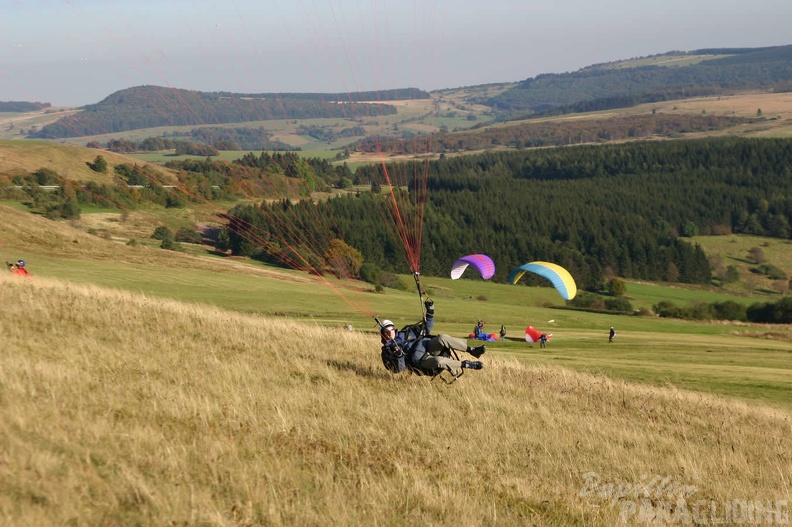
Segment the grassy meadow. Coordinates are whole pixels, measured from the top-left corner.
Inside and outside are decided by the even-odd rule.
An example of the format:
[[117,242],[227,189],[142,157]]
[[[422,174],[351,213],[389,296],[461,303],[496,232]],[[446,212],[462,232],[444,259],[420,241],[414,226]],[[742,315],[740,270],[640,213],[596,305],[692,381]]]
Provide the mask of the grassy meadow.
[[486,369],[467,373],[453,386],[410,375],[392,376],[380,366],[374,334],[160,298],[122,290],[40,277],[25,281],[3,275],[0,284],[5,309],[0,314],[5,349],[0,362],[0,442],[4,456],[0,479],[0,522],[6,525],[545,525],[617,525],[637,522],[632,506],[642,505],[662,520],[667,503],[711,504],[719,518],[734,499],[766,504],[790,498],[791,442],[789,412],[670,387],[656,387],[524,361],[494,350],[485,356]]
[[[79,223],[52,222],[0,203],[0,250],[5,260],[26,259],[33,279],[0,274],[0,331],[3,353],[0,357],[0,525],[617,525],[685,523],[679,512],[703,502],[706,523],[735,517],[735,502],[770,505],[788,513],[781,500],[792,500],[792,332],[791,327],[697,322],[570,311],[553,289],[493,284],[474,279],[421,278],[437,307],[436,332],[466,336],[480,318],[490,333],[507,326],[507,339],[489,344],[482,371],[469,371],[453,385],[408,374],[392,375],[382,368],[373,314],[406,324],[420,317],[419,297],[413,290],[376,293],[368,284],[315,277],[234,258],[165,251],[142,244],[131,246],[87,233]],[[703,298],[752,300],[746,293],[629,283],[626,292],[636,306],[667,298],[681,304]],[[523,340],[526,324],[554,334],[545,350]],[[768,524],[752,508],[748,524]],[[608,327],[617,327],[616,342],[607,344]],[[781,259],[767,246],[767,257],[781,266]]]

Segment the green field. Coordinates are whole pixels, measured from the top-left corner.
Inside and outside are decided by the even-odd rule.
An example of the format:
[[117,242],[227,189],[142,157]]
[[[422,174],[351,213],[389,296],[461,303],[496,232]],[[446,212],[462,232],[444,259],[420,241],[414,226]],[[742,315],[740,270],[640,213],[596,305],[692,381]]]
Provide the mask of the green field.
[[[673,386],[792,408],[792,328],[701,322],[564,310],[564,302],[552,288],[515,286],[464,278],[459,280],[425,276],[421,282],[437,304],[437,331],[465,337],[480,318],[486,322],[485,331],[497,333],[502,324],[507,327],[507,339],[489,344],[490,355],[511,357],[533,364],[556,364],[584,372],[604,373],[612,377],[660,386]],[[420,306],[411,276],[402,276],[408,291],[390,290],[376,294],[368,284],[353,284],[308,276],[303,273],[248,261],[215,257],[195,246],[200,269],[189,268],[180,263],[182,255],[146,246],[128,247],[97,239],[97,243],[107,243],[120,255],[112,258],[72,257],[30,249],[7,251],[12,259],[22,253],[35,275],[138,292],[155,297],[210,305],[246,313],[302,320],[332,328],[350,324],[361,331],[375,333],[372,315],[390,318],[400,325],[409,323],[420,317]],[[685,305],[694,301],[714,302],[728,299],[752,303],[758,300],[709,290],[705,291],[660,285],[628,282],[627,295],[635,306],[649,305],[662,299]],[[524,341],[523,331],[528,324],[553,335],[546,350]],[[607,343],[608,327],[615,326],[618,334],[614,344]],[[274,277],[259,272],[275,273]]]
[[[496,284],[473,278],[456,279],[424,276],[421,283],[438,305],[437,330],[460,336],[471,333],[476,320],[485,320],[487,333],[497,333],[502,324],[507,328],[507,340],[490,344],[493,355],[502,355],[533,363],[562,365],[584,372],[599,372],[631,381],[674,386],[792,407],[792,328],[716,322],[700,322],[570,310],[552,288]],[[205,245],[185,244],[185,255],[158,249],[159,242],[149,237],[157,225],[167,224],[174,229],[190,226],[201,217],[211,220],[222,207],[213,206],[205,211],[154,207],[128,213],[127,219],[121,219],[121,211],[85,209],[81,219],[70,224],[48,222],[40,217],[5,209],[11,223],[24,220],[28,234],[10,232],[0,241],[7,258],[25,257],[36,275],[139,292],[156,297],[206,304],[257,315],[287,317],[332,327],[350,324],[363,331],[373,332],[373,314],[389,318],[404,325],[421,316],[412,276],[401,276],[407,291],[391,290],[375,294],[370,285],[310,277],[301,272],[269,266],[249,260],[222,258]],[[747,304],[779,299],[781,294],[758,287],[748,290],[741,281],[727,288],[627,282],[626,296],[635,309],[651,310],[661,300],[684,306],[697,302],[715,303],[729,300]],[[744,255],[753,247],[762,246],[767,260],[789,271],[792,265],[792,245],[787,242],[754,237],[733,235],[695,238],[711,257],[745,266],[744,276],[754,279]],[[68,250],[47,250],[45,246],[30,245],[25,238],[38,239],[40,232],[55,228],[46,234],[61,239],[93,233],[74,255],[69,243],[63,243]],[[545,351],[524,341],[522,332],[529,324],[554,335]],[[609,326],[616,326],[619,338],[609,346],[606,337]],[[183,257],[201,262],[184,267]],[[138,246],[123,245],[129,238],[136,238]],[[8,203],[18,210],[26,210],[23,205]]]

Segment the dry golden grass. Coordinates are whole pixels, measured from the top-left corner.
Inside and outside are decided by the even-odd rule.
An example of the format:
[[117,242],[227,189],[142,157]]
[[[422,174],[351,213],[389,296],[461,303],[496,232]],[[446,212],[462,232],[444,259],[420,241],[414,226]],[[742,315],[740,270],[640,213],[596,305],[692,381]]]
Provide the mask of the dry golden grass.
[[[0,524],[18,525],[618,525],[623,508],[649,493],[658,507],[681,496],[719,505],[736,500],[789,500],[792,496],[792,414],[672,389],[645,387],[545,366],[529,366],[485,354],[486,369],[467,373],[453,386],[410,375],[391,376],[379,364],[377,336],[241,314],[116,291],[37,278],[27,281],[4,275],[0,277],[0,331],[3,341],[0,371]],[[671,484],[650,483],[655,476]],[[632,491],[619,499],[618,489]]]
[[[108,183],[113,180],[113,170],[115,166],[120,164],[141,165],[147,163],[112,152],[43,141],[0,141],[0,176],[5,175],[9,176],[26,175],[42,168],[48,168],[55,169],[60,177],[72,181]],[[108,173],[101,174],[93,171],[85,164],[93,161],[100,154],[108,163]],[[158,165],[150,165],[158,172],[167,177],[171,176],[171,170]]]
[[[262,268],[241,263],[232,258],[217,260],[177,252],[160,250],[139,245],[131,247],[121,243],[110,243],[106,240],[60,222],[54,222],[38,216],[0,204],[0,224],[7,227],[0,230],[0,251],[6,260],[13,260],[24,254],[28,259],[37,254],[79,259],[106,260],[159,267],[167,267],[183,269],[223,270],[230,272],[272,277],[285,280],[317,281],[310,276],[284,272],[270,268]],[[114,234],[129,236],[129,229],[137,229],[141,235],[149,236],[156,226],[149,216],[131,212],[129,220],[133,226],[118,226],[119,231]],[[88,215],[82,228],[103,227],[116,223],[101,215],[99,220],[91,219],[93,215]],[[120,222],[120,214],[114,214],[115,218]]]

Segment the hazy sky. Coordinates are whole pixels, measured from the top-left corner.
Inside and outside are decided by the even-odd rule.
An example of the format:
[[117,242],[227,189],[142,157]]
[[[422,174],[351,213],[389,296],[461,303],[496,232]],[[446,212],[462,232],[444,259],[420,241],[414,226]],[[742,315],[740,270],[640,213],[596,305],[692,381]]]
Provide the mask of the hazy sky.
[[0,0],[0,101],[16,100],[49,102],[56,106],[75,106],[97,102],[117,90],[145,84],[208,91],[257,92],[345,92],[415,86],[427,90],[521,80],[540,74],[573,71],[591,64],[672,51],[714,47],[753,47],[792,44],[792,0],[665,0],[657,3],[644,0],[42,0]]

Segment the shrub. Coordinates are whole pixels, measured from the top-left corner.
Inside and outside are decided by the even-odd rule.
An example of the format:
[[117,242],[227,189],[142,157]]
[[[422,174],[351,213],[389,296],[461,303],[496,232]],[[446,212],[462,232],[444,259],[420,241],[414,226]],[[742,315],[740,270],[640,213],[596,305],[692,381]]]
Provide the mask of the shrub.
[[662,301],[657,304],[653,305],[653,310],[658,316],[666,318],[683,318],[682,314],[682,309],[670,301]]
[[360,278],[364,281],[375,285],[379,283],[379,275],[383,272],[376,264],[369,262],[365,262],[361,267],[359,273]]
[[624,281],[617,277],[613,277],[608,283],[607,289],[610,295],[617,297],[623,296],[626,292],[626,285]]
[[597,295],[586,292],[580,292],[577,296],[568,302],[568,305],[576,308],[587,309],[601,310],[605,309],[605,304],[603,299]]
[[174,242],[174,235],[172,231],[168,227],[164,226],[159,226],[152,232],[151,238],[164,241],[165,239],[169,239]]
[[612,311],[620,312],[629,313],[633,312],[633,308],[630,302],[627,298],[621,297],[617,297],[615,298],[610,298],[605,300],[605,306],[607,310]]
[[389,272],[382,272],[379,277],[379,282],[382,286],[394,289],[406,291],[408,288],[406,284],[401,280],[401,278],[394,274]]
[[201,234],[195,229],[191,227],[179,229],[175,234],[174,237],[175,242],[201,243],[203,238]]

